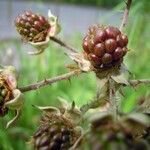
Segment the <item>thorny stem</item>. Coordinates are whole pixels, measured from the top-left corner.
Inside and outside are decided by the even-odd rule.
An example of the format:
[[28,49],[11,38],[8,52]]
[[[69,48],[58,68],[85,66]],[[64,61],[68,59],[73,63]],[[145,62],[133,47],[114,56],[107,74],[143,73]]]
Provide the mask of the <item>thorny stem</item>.
[[131,85],[134,87],[139,85],[144,84],[150,85],[150,79],[140,79],[136,80],[130,80],[128,81],[130,84]]
[[66,43],[60,39],[56,37],[51,37],[50,39],[55,42],[62,46],[63,47],[64,47],[72,52],[77,53],[76,49],[70,46]]
[[89,103],[85,104],[86,105],[81,106],[80,111],[83,113],[81,114],[85,114],[89,109],[93,109],[98,107],[102,105],[105,100],[105,104],[106,102],[107,104],[108,100],[104,98],[106,98],[104,95],[100,97],[93,100]]
[[116,120],[117,118],[117,110],[118,112],[117,107],[116,99],[116,95],[115,82],[114,81],[110,76],[109,80],[108,84],[109,82],[109,99],[111,106],[110,104],[111,107],[110,108]]
[[[90,109],[96,108],[100,106],[104,99],[106,102],[109,102],[106,98],[105,96],[101,96],[101,97],[98,98],[100,99],[96,98],[89,103],[82,106],[81,107],[80,109],[83,114],[85,113]],[[128,82],[129,82],[131,86],[135,87],[139,85],[144,84],[150,85],[150,79],[140,79],[136,80],[128,80]]]
[[103,79],[99,79],[97,76],[97,82],[96,80],[97,86],[96,97],[89,103],[84,105],[80,108],[80,112],[81,110],[82,114],[84,114],[90,109],[94,109],[96,108],[105,106],[105,104],[109,102],[108,99],[109,95],[108,88],[109,88],[107,82],[105,82],[105,78],[103,81]]
[[73,150],[76,149],[82,140],[90,131],[88,129],[86,132],[81,135],[71,148],[69,148],[69,150]]
[[26,92],[38,89],[38,88],[48,85],[50,85],[56,82],[63,80],[68,80],[72,77],[76,75],[78,75],[82,73],[82,71],[78,69],[73,71],[72,71],[68,73],[55,77],[49,79],[45,79],[36,83],[35,83],[22,87],[17,88],[22,92]]
[[120,30],[122,31],[123,29],[127,24],[128,20],[129,12],[131,6],[132,0],[127,0],[126,3],[126,8],[124,12],[122,22],[120,26]]

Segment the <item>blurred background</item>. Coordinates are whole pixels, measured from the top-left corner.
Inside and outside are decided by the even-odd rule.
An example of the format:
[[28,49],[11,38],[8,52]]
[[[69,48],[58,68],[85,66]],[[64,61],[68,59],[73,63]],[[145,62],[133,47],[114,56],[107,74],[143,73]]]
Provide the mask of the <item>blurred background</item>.
[[[27,51],[32,50],[32,47],[23,43],[19,38],[14,25],[14,20],[16,16],[26,10],[31,10],[46,16],[49,8],[54,14],[58,16],[62,28],[62,32],[58,36],[75,47],[80,51],[82,50],[81,44],[84,36],[89,26],[96,23],[113,25],[119,27],[122,17],[125,4],[123,0],[48,0],[0,0],[0,19],[1,17],[0,26],[0,64],[5,65],[14,65],[17,69],[19,73],[19,86],[21,86],[64,73],[68,71],[65,67],[68,64],[73,63],[64,55],[63,50],[60,46],[54,43],[51,43],[44,53],[39,56],[28,56]],[[37,126],[40,115],[39,111],[32,107],[32,104],[37,105],[50,105],[57,106],[57,96],[62,97],[70,102],[75,101],[78,106],[85,104],[91,100],[95,96],[96,82],[95,75],[91,72],[89,75],[85,74],[72,78],[71,82],[67,81],[62,81],[51,86],[45,87],[35,91],[25,93],[25,105],[21,116],[16,125],[6,131],[5,128],[6,122],[11,119],[14,114],[10,114],[3,118],[0,118],[0,150],[29,150],[28,143],[31,136]],[[150,78],[150,41],[149,43],[150,35],[150,0],[134,0],[131,8],[129,22],[125,31],[129,38],[129,46],[130,51],[125,59],[125,63],[128,69],[132,74],[131,79],[146,78]],[[133,110],[137,102],[147,94],[149,94],[149,87],[144,85],[136,89],[128,88],[124,88],[125,97],[122,97],[121,111],[126,113]]]

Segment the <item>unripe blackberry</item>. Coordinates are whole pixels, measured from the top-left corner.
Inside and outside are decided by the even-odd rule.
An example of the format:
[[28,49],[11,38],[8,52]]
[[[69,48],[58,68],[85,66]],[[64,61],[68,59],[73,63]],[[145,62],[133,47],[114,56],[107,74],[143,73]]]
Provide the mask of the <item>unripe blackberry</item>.
[[48,33],[51,28],[50,24],[49,24],[48,20],[44,19],[46,18],[40,15],[35,14],[30,11],[27,11],[25,12],[21,15],[19,16],[15,19],[15,23],[17,30],[25,41],[36,42],[46,41],[45,40],[46,38]]
[[50,114],[51,113],[44,115],[41,120],[41,125],[37,132],[35,133],[33,137],[33,141],[34,149],[37,150],[68,150],[75,142],[78,138],[79,137],[79,133],[75,130],[75,125],[72,123],[73,122],[62,115]]
[[13,95],[11,87],[10,87],[8,82],[7,81],[6,77],[2,75],[0,75],[0,117],[1,117],[5,116],[8,112],[8,108],[6,106],[5,108],[5,103],[9,101],[13,98]]
[[98,25],[96,25],[91,27],[90,27],[88,32],[86,36],[83,40],[83,48],[86,54],[86,58],[88,58],[91,62],[94,67],[98,69],[98,68],[102,68],[115,65],[121,63],[123,59],[123,56],[127,53],[128,49],[127,48],[128,40],[127,36],[122,33],[121,32],[118,28],[110,26],[106,27]]
[[117,127],[116,128],[110,125],[109,128],[105,127],[107,128],[103,127],[103,128],[99,130],[95,130],[95,129],[90,131],[82,141],[82,143],[74,150],[115,150],[113,149],[118,150],[135,150],[137,149],[133,149],[134,143],[134,142],[133,138],[128,138],[128,135],[123,131]]

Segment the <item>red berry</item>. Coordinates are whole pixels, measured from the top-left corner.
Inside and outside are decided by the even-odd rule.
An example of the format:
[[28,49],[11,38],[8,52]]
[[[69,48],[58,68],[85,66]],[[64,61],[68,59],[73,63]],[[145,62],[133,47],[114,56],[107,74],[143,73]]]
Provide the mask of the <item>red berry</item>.
[[99,30],[96,34],[94,38],[94,42],[97,43],[104,41],[105,41],[105,40],[107,36],[106,31],[102,30]]
[[26,20],[27,16],[24,14],[23,13],[20,17],[24,20]]
[[44,17],[43,16],[39,16],[39,20],[41,24],[47,23],[46,22],[46,21]]
[[127,52],[129,50],[125,47],[122,48],[123,53],[123,57]]
[[89,39],[88,44],[89,51],[93,51],[95,43],[91,40],[90,41]]
[[32,15],[32,12],[30,11],[26,11],[25,14],[27,17],[28,17]]
[[107,53],[106,52],[102,58],[102,63],[104,64],[108,64],[112,62],[112,58],[111,54]]
[[27,20],[31,25],[33,22],[34,22],[31,17],[28,17]]
[[116,50],[117,45],[116,41],[113,39],[109,39],[105,41],[106,52],[110,53],[114,52],[115,48]]
[[123,52],[122,48],[118,47],[115,51],[113,56],[114,60],[117,60],[123,57]]
[[93,63],[97,65],[100,65],[101,63],[101,59],[94,54],[92,53],[88,55],[89,58],[92,62]]
[[111,27],[107,27],[106,29],[107,37],[110,38],[116,38],[119,33],[120,35],[120,32],[118,28],[110,26]]
[[36,29],[32,28],[30,28],[30,32],[34,34],[37,34],[38,32]]
[[25,21],[24,20],[20,20],[20,26],[25,27]]
[[127,46],[128,42],[128,37],[126,35],[122,35],[122,38],[124,42],[124,46]]
[[41,23],[37,21],[34,22],[34,27],[38,30],[40,30],[41,26]]
[[99,57],[102,57],[104,55],[105,51],[105,45],[102,43],[97,43],[99,44],[95,45],[94,50],[94,54]]
[[118,35],[116,40],[118,45],[118,46],[123,47],[127,45],[128,41],[128,39],[126,35]]
[[86,53],[90,53],[88,46],[88,41],[86,40],[84,40],[82,46],[84,50]]
[[124,43],[122,39],[121,35],[118,35],[116,39],[117,43],[118,46],[123,47],[124,47]]
[[31,16],[33,20],[38,20],[38,16],[36,14],[32,14]]

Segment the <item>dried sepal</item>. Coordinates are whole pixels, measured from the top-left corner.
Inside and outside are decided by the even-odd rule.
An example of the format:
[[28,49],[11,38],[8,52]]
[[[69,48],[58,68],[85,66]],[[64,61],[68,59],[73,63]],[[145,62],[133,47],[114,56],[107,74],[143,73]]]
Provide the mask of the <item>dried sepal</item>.
[[15,67],[13,66],[5,66],[0,70],[0,74],[3,75],[6,80],[6,81],[9,85],[11,89],[15,89],[17,86],[17,72]]
[[44,52],[44,50],[48,47],[49,43],[49,37],[47,36],[45,41],[39,42],[33,43],[35,42],[29,42],[29,44],[30,44],[37,50],[35,51],[31,51],[27,53],[30,55],[38,55]]
[[17,89],[13,90],[13,96],[14,98],[4,104],[4,107],[9,109],[13,111],[15,111],[15,115],[14,118],[13,118],[7,123],[6,128],[8,128],[17,120],[20,115],[20,113],[24,103],[24,98],[22,93]]
[[87,72],[91,71],[93,69],[91,65],[90,61],[89,61],[86,59],[85,58],[83,54],[81,53],[73,52],[66,49],[65,52],[70,58],[71,59],[77,63],[79,67],[82,71]]
[[150,114],[150,94],[148,93],[146,93],[148,94],[143,97],[141,97],[143,98],[138,101],[138,106],[136,107],[136,111],[139,112],[145,113],[146,114]]
[[140,113],[132,113],[128,115],[123,117],[121,120],[122,120],[122,126],[127,130],[132,133],[135,137],[139,137],[140,136],[144,133],[145,129],[149,127],[150,125],[150,119],[147,115]]
[[65,115],[66,117],[74,120],[74,122],[78,123],[81,119],[82,114],[81,113],[80,109],[76,106],[74,100],[71,105],[68,107],[64,113],[64,117]]
[[97,112],[93,114],[91,114],[89,119],[92,125],[93,129],[96,129],[99,128],[97,129],[101,128],[106,125],[106,126],[114,122],[114,120],[113,115],[107,112]]
[[49,113],[56,114],[60,115],[60,110],[58,108],[50,106],[39,106],[33,105],[34,107],[38,109],[44,113]]
[[7,121],[6,128],[7,130],[11,125],[15,123],[15,122],[19,117],[21,112],[19,111],[21,110],[15,110],[15,115],[13,119],[11,119],[8,123]]
[[16,67],[10,66],[3,66],[0,71],[0,98],[1,96],[0,105],[0,114],[2,117],[6,115],[6,114],[9,110],[14,111],[16,112],[16,116],[11,120],[7,123],[7,128],[12,124],[15,122],[19,115],[22,108],[24,102],[23,95],[20,90],[17,89],[17,72],[15,68]]
[[66,99],[65,99],[61,97],[57,97],[59,109],[63,115],[69,106],[69,104]]
[[20,90],[16,89],[14,89],[13,92],[13,96],[14,98],[9,101],[5,103],[5,106],[12,110],[20,110],[22,107],[24,103],[24,100],[23,95]]

